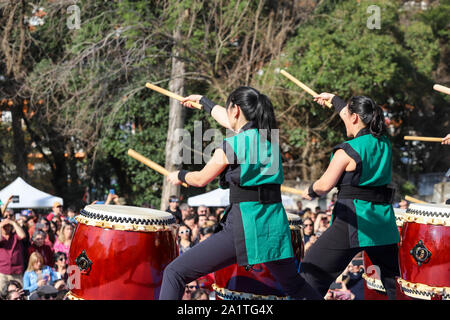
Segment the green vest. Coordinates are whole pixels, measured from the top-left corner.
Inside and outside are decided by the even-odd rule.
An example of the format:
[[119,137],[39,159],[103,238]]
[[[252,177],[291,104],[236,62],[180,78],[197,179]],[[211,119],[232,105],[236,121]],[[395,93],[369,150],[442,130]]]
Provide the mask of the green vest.
[[[239,265],[251,265],[293,257],[293,251],[288,219],[282,203],[263,204],[256,201],[235,203],[233,206],[240,206],[232,213],[240,215],[241,219],[235,219],[242,222],[244,241],[236,242],[237,252],[244,250],[246,254],[237,257]],[[224,140],[224,147],[228,160],[232,163],[225,172],[230,182],[244,187],[266,184],[282,184],[284,180],[281,158],[278,145],[272,144],[267,140],[260,137],[257,129],[253,127],[251,122],[243,127],[241,132]],[[242,245],[245,248],[237,248]]]
[[[391,184],[392,176],[392,154],[391,145],[387,137],[383,136],[379,138],[372,136],[367,129],[362,129],[354,139],[343,143],[335,147],[334,150],[343,149],[356,163],[356,169],[352,172],[344,172],[345,175],[351,174],[351,179],[346,179],[352,186],[381,186]],[[374,246],[391,244],[399,242],[399,235],[395,220],[394,212],[391,204],[376,204],[371,202],[358,199],[354,199],[353,203],[356,214],[357,243],[351,243],[352,246],[357,247]]]

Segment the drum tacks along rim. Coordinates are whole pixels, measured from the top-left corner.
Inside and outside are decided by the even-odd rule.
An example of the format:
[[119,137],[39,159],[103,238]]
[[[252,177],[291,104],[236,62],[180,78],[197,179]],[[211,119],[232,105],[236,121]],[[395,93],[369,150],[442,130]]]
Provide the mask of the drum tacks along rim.
[[[109,229],[127,231],[156,232],[176,228],[176,219],[172,215],[164,214],[160,211],[146,208],[112,205],[90,205],[80,211],[80,214],[74,218],[80,223],[92,226]],[[108,215],[103,212],[105,208],[115,215]],[[149,218],[144,215],[149,212],[152,212],[153,216]],[[133,216],[127,213],[131,208],[133,209]]]
[[[450,206],[446,205],[432,204],[418,204],[414,203],[407,209],[404,218],[404,222],[409,224],[430,225],[437,227],[446,227],[450,226]],[[433,286],[423,283],[408,281],[399,276],[397,280],[401,287],[403,292],[408,296],[419,299],[428,300],[438,299],[446,300],[450,300],[450,287],[444,286]],[[414,259],[419,269],[426,265],[436,254],[427,249],[428,244],[424,243],[421,239],[417,238],[417,243],[415,247],[409,248],[403,247],[406,245],[401,243],[401,250],[407,250]],[[402,240],[406,239],[407,234],[402,234]],[[408,262],[407,261],[400,261],[401,265]]]

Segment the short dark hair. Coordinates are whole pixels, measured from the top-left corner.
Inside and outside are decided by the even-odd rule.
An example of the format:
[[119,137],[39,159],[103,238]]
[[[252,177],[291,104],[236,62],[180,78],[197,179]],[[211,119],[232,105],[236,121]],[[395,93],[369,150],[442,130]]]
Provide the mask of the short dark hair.
[[195,223],[199,222],[198,221],[198,215],[194,213],[195,214],[189,214],[183,219],[186,220],[190,220],[194,219]]

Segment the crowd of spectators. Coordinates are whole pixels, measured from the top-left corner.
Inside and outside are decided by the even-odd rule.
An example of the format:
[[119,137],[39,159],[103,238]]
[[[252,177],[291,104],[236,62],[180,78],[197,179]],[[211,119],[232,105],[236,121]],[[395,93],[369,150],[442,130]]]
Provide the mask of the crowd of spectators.
[[40,300],[63,299],[68,290],[67,257],[75,228],[76,222],[73,218],[76,214],[75,208],[68,208],[65,213],[61,203],[55,202],[50,213],[37,214],[31,209],[16,213],[11,209],[7,208],[12,198],[11,196],[1,209],[0,236],[0,289],[1,299],[8,300]]

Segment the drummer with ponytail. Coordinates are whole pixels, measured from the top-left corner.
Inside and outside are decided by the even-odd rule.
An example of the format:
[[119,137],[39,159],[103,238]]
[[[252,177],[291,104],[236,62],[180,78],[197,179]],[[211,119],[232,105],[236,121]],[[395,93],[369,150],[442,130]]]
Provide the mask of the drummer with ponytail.
[[[218,231],[204,241],[196,245],[173,261],[165,268],[160,296],[162,300],[172,300],[181,299],[186,284],[200,277],[233,264],[248,267],[263,263],[282,287],[286,295],[296,299],[323,299],[320,295],[310,286],[298,272],[298,263],[294,258],[292,242],[288,219],[281,201],[281,185],[284,179],[281,157],[276,137],[277,124],[272,103],[268,97],[252,87],[239,87],[230,94],[224,107],[200,95],[191,95],[181,102],[187,107],[192,107],[192,102],[200,103],[205,111],[224,127],[233,131],[235,135],[226,138],[221,146],[216,149],[211,160],[199,171],[181,170],[169,173],[167,180],[174,184],[184,183],[201,188],[219,176],[220,188],[230,188],[229,204],[222,218]],[[266,154],[261,154],[261,150],[265,150]],[[251,292],[252,288],[246,288]]]
[[347,102],[331,93],[321,93],[314,100],[323,106],[329,100],[345,124],[347,136],[351,139],[334,147],[328,167],[320,178],[311,184],[308,190],[304,192],[303,198],[310,200],[324,195],[336,187],[338,188],[337,200],[332,213],[332,224],[308,251],[301,265],[301,273],[312,287],[324,295],[333,281],[342,273],[355,255],[364,250],[374,265],[379,266],[381,279],[389,299],[396,299],[396,281],[395,277],[399,275],[398,250],[399,235],[392,206],[394,191],[390,186],[392,178],[392,154],[391,145],[385,133],[386,129],[382,110],[371,98],[364,96],[354,96]]

